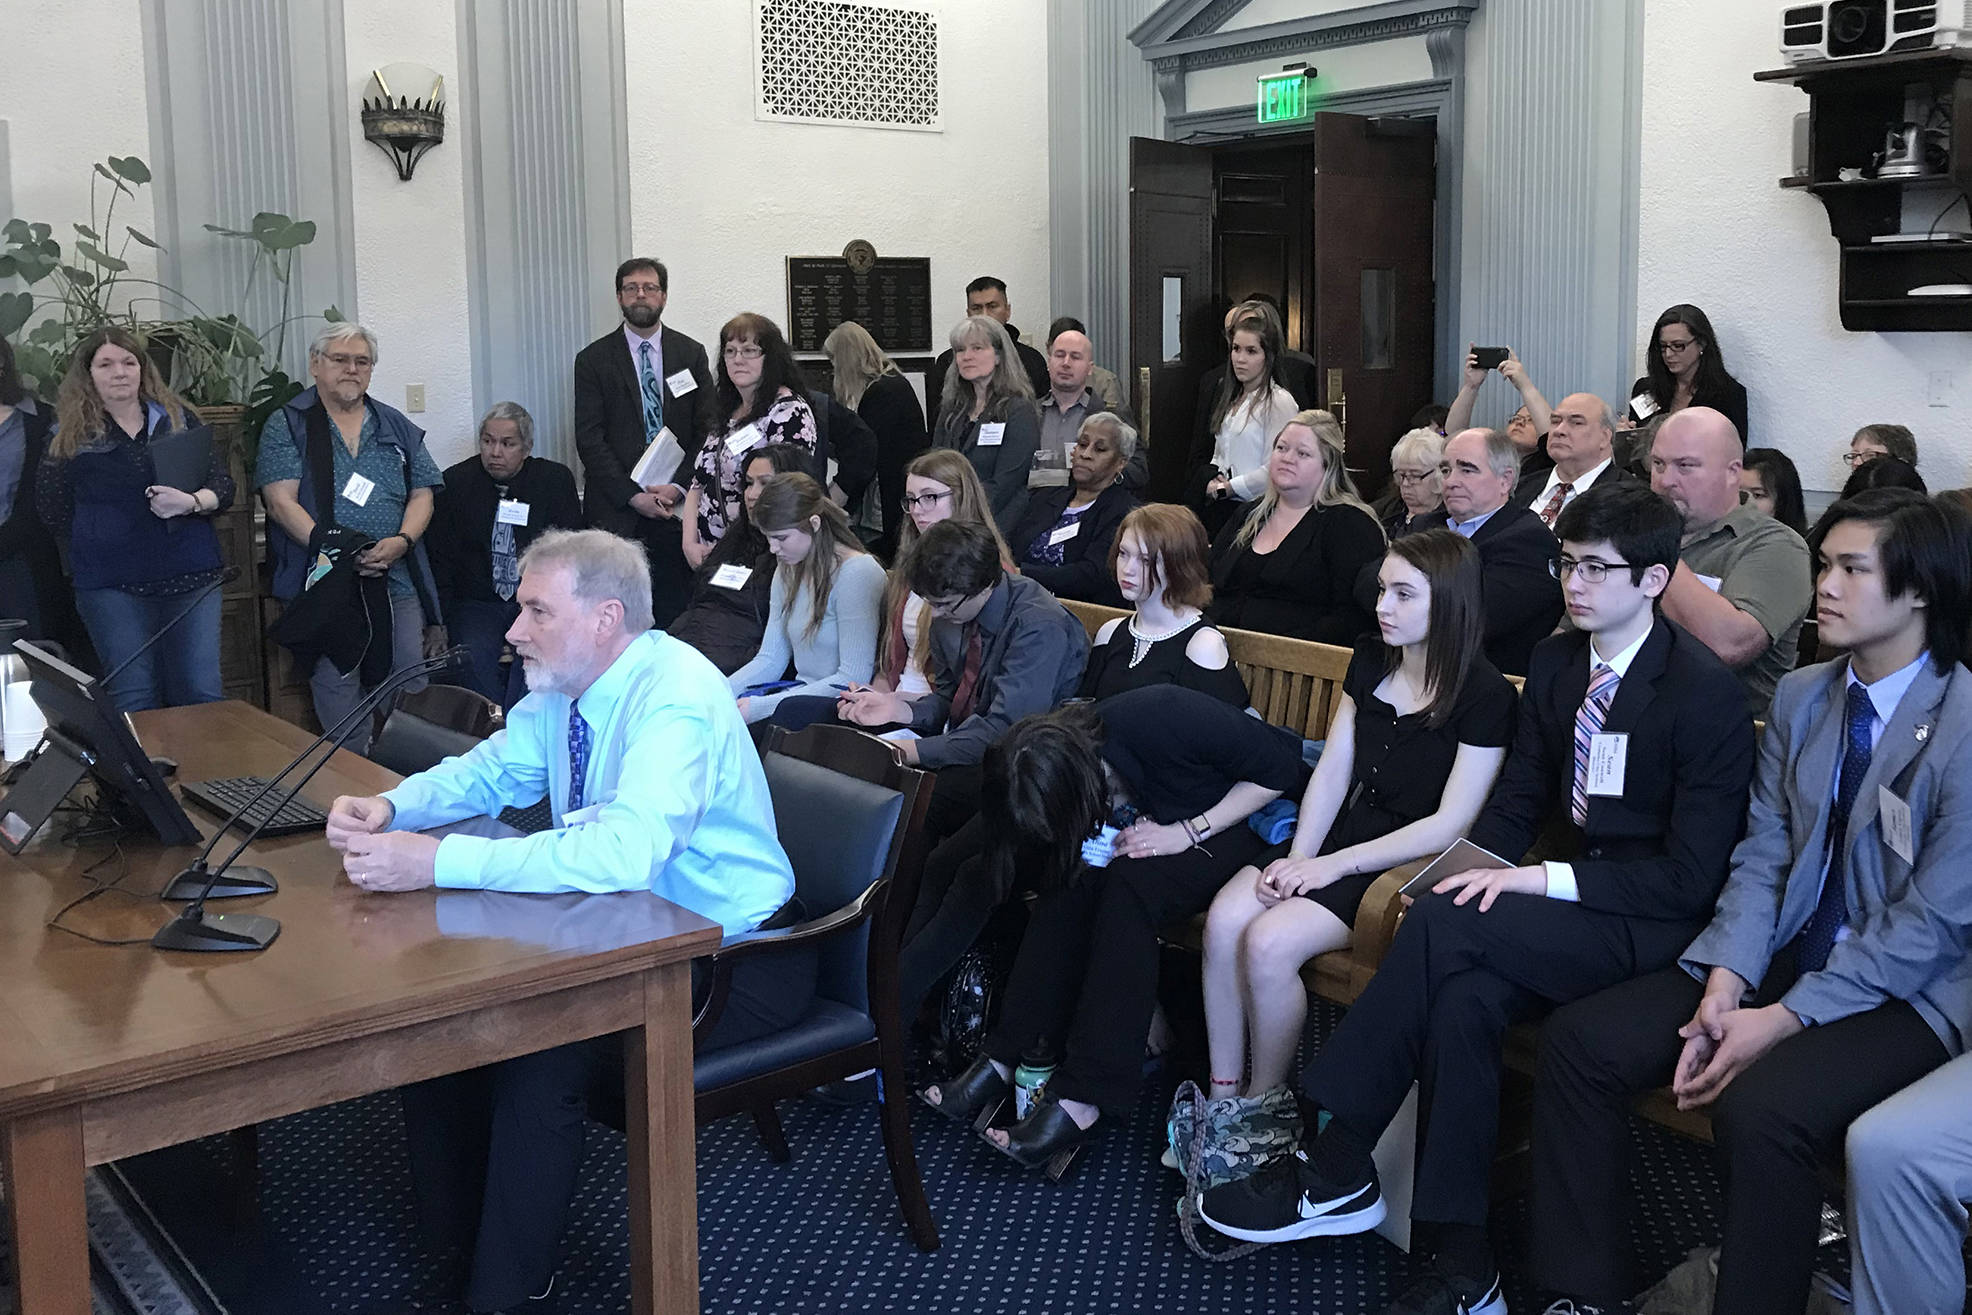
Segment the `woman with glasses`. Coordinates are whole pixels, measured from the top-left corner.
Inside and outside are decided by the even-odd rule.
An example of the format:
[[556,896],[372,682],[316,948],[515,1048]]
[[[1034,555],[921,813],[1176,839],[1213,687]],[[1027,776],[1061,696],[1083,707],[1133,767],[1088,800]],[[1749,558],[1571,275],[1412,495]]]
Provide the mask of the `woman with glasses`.
[[[78,608],[105,670],[121,668],[107,688],[118,709],[126,712],[216,701],[224,697],[220,674],[221,599],[216,589],[188,602],[220,577],[224,563],[210,518],[230,504],[235,490],[222,448],[215,442],[200,486],[189,491],[159,483],[151,443],[198,423],[185,404],[163,381],[140,340],[119,327],[93,331],[75,348],[59,388],[55,430],[36,480],[36,504],[41,517],[69,556]],[[138,651],[162,631],[163,637],[139,657]]]
[[1418,428],[1406,433],[1392,448],[1391,455],[1394,495],[1382,523],[1388,537],[1393,540],[1408,534],[1442,524],[1445,511],[1442,498],[1443,482],[1439,466],[1447,436],[1432,429]]
[[1325,746],[1300,804],[1299,821],[1291,840],[1262,853],[1235,874],[1213,901],[1205,930],[1203,978],[1212,1101],[1225,1102],[1208,1126],[1246,1125],[1264,1105],[1284,1110],[1279,1096],[1302,1037],[1307,1001],[1300,968],[1314,956],[1349,945],[1361,897],[1386,869],[1443,851],[1474,823],[1511,744],[1516,712],[1515,689],[1485,656],[1480,556],[1469,540],[1440,527],[1393,541],[1377,573],[1376,635],[1357,642]]
[[743,471],[747,455],[770,444],[788,443],[814,453],[819,436],[800,369],[778,327],[764,316],[744,312],[728,321],[721,330],[715,388],[721,423],[712,428],[695,459],[692,485],[686,496],[682,524],[684,553],[695,571],[738,516],[743,490]]
[[1918,465],[1918,454],[1914,435],[1908,427],[1899,424],[1879,422],[1865,425],[1856,431],[1841,459],[1852,470],[1883,457],[1893,457],[1914,468]]
[[1633,425],[1654,428],[1666,417],[1690,406],[1710,407],[1724,413],[1737,429],[1742,445],[1750,444],[1746,389],[1726,369],[1721,351],[1706,313],[1694,305],[1677,304],[1664,311],[1654,325],[1647,350],[1646,373],[1632,385],[1628,418]]
[[1040,436],[1039,415],[1028,375],[1004,326],[989,316],[971,316],[950,331],[953,367],[945,376],[932,443],[934,447],[961,452],[973,466],[988,491],[993,518],[1000,525],[1015,525],[1026,508],[1028,476]]
[[1345,467],[1341,425],[1329,411],[1298,412],[1272,442],[1263,494],[1220,531],[1213,545],[1212,581],[1215,597],[1209,615],[1218,625],[1348,646],[1372,625],[1366,608],[1355,599],[1355,582],[1384,552],[1386,540],[1380,523],[1358,493]]

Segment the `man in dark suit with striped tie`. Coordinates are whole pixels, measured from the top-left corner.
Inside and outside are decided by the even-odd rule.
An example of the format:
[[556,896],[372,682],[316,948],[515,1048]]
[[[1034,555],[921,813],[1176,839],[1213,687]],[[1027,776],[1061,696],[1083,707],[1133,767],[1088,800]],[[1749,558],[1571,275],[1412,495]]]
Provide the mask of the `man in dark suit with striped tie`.
[[1326,1109],[1331,1119],[1305,1150],[1204,1195],[1201,1214],[1216,1228],[1240,1239],[1269,1241],[1365,1231],[1385,1216],[1371,1150],[1418,1082],[1418,1157],[1412,1204],[1413,1241],[1433,1262],[1389,1311],[1506,1315],[1486,1228],[1499,1106],[1502,1040],[1507,1027],[1607,987],[1670,965],[1709,918],[1745,819],[1755,740],[1735,676],[1706,646],[1657,615],[1657,602],[1677,562],[1682,525],[1675,507],[1645,488],[1595,487],[1561,512],[1558,573],[1574,629],[1536,646],[1524,690],[1515,744],[1470,839],[1512,863],[1542,839],[1542,863],[1454,873],[1417,899],[1366,989],[1300,1077],[1307,1127]]
[[[683,555],[681,530],[677,518],[691,462],[711,424],[714,381],[703,344],[662,324],[668,293],[668,270],[656,259],[632,257],[616,271],[617,300],[624,324],[581,350],[574,360],[573,395],[575,439],[584,474],[584,511],[590,524],[644,543],[651,570],[655,624],[663,628],[689,601],[692,575]],[[680,467],[644,486],[629,475],[650,442],[667,427],[683,449]]]

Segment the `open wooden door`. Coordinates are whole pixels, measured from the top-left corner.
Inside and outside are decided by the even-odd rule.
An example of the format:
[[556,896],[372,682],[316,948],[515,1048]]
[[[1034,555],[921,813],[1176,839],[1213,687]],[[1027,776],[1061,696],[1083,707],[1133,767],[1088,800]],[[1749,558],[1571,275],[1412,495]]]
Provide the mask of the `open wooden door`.
[[1214,174],[1212,153],[1208,148],[1132,137],[1130,259],[1131,358],[1138,376],[1130,384],[1148,441],[1149,497],[1175,501],[1181,490],[1199,377],[1208,364],[1203,346],[1214,332],[1213,287]]
[[1435,120],[1378,118],[1318,112],[1314,117],[1315,176],[1313,190],[1315,320],[1312,350],[1321,373],[1325,406],[1346,416],[1348,464],[1366,496],[1382,492],[1389,480],[1389,451],[1417,408],[1432,400],[1434,335],[1434,207],[1436,172]]

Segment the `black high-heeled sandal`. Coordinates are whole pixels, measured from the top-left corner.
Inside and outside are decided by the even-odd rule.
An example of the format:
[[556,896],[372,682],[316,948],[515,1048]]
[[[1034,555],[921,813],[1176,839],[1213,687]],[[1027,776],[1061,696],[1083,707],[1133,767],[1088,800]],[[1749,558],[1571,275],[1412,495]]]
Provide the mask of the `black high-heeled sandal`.
[[959,1075],[937,1084],[941,1100],[932,1103],[922,1090],[918,1098],[944,1117],[956,1123],[969,1124],[976,1130],[983,1131],[996,1117],[1011,1091],[1011,1080],[1000,1075],[988,1057],[982,1053]]
[[1044,1092],[1025,1117],[1007,1129],[1008,1143],[1003,1147],[981,1134],[988,1144],[1026,1168],[1043,1167],[1051,1181],[1059,1182],[1097,1125],[1082,1128],[1052,1094]]

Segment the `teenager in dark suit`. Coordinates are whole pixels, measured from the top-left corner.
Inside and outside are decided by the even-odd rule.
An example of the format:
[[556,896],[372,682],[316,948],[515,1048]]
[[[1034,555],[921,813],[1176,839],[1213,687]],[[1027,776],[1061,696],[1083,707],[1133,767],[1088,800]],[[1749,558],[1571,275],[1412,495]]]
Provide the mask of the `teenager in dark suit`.
[[1203,1196],[1202,1215],[1232,1237],[1266,1241],[1365,1231],[1385,1216],[1370,1151],[1417,1081],[1421,1083],[1413,1239],[1433,1263],[1389,1310],[1506,1315],[1486,1231],[1505,1030],[1561,1004],[1670,965],[1710,914],[1743,823],[1755,741],[1732,673],[1704,646],[1657,615],[1656,605],[1677,560],[1681,521],[1673,507],[1645,489],[1594,489],[1563,512],[1559,564],[1575,629],[1538,645],[1523,693],[1516,742],[1470,839],[1509,861],[1520,860],[1547,827],[1553,861],[1454,873],[1416,900],[1373,979],[1300,1078],[1309,1128],[1325,1108],[1332,1118],[1306,1149]]
[[[1526,675],[1534,646],[1553,631],[1562,614],[1562,589],[1551,572],[1557,548],[1554,534],[1531,511],[1510,501],[1518,468],[1518,452],[1511,438],[1495,429],[1465,429],[1447,441],[1440,465],[1445,526],[1472,541],[1482,560],[1486,656],[1503,674]],[[1374,608],[1377,560],[1357,576],[1355,598],[1366,610]]]
[[[1819,1163],[1839,1154],[1848,1125],[1872,1105],[1945,1063],[1972,1033],[1972,888],[1962,868],[1972,845],[1972,674],[1960,666],[1972,596],[1972,541],[1964,518],[1908,490],[1875,490],[1837,504],[1818,550],[1817,614],[1823,633],[1850,656],[1789,674],[1778,686],[1762,741],[1748,829],[1710,923],[1673,964],[1560,1009],[1544,1031],[1535,1104],[1534,1277],[1575,1311],[1627,1311],[1639,1286],[1629,1255],[1628,1112],[1636,1092],[1671,1082],[1681,1108],[1710,1107],[1724,1178],[1723,1240],[1714,1310],[1721,1315],[1802,1311],[1808,1295],[1823,1193]],[[1961,1267],[1949,1307],[1963,1303]],[[1917,1300],[1897,1311],[1945,1309]]]
[[448,637],[468,647],[472,665],[463,682],[509,709],[526,693],[522,665],[516,658],[502,677],[499,662],[507,633],[518,616],[519,557],[546,529],[583,529],[582,512],[572,472],[559,462],[532,456],[534,425],[531,415],[516,402],[500,402],[489,410],[478,429],[478,454],[446,469],[425,541]]
[[[617,268],[616,289],[624,325],[585,347],[574,359],[573,393],[575,439],[584,474],[584,506],[590,524],[644,543],[651,568],[655,625],[663,627],[684,608],[690,596],[691,572],[684,559],[678,515],[689,478],[689,465],[711,423],[713,379],[703,344],[661,324],[668,295],[668,270],[659,260],[633,257]],[[679,469],[651,487],[641,487],[628,475],[660,429],[669,427],[685,455]]]

